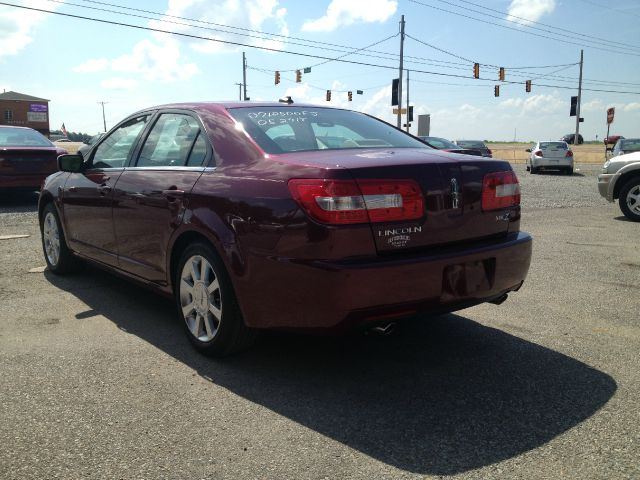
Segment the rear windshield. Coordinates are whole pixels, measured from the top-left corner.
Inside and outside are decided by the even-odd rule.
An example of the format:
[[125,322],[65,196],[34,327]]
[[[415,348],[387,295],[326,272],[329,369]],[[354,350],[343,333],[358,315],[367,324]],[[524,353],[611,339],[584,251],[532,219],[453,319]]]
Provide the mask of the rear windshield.
[[0,146],[5,146],[9,147],[20,146],[47,147],[54,146],[48,139],[38,132],[34,130],[25,128],[20,128],[4,127],[0,129]]
[[541,142],[540,145],[540,149],[543,150],[555,151],[562,150],[566,150],[568,149],[568,145],[564,142]]
[[301,151],[347,149],[394,148],[428,148],[425,144],[383,122],[358,112],[320,107],[293,107],[284,105],[271,107],[242,107],[229,109],[229,113],[242,124],[245,130],[265,152],[273,154]]
[[485,144],[483,142],[479,141],[458,140],[456,143],[460,146],[461,146],[465,148],[482,148],[482,149],[486,148]]

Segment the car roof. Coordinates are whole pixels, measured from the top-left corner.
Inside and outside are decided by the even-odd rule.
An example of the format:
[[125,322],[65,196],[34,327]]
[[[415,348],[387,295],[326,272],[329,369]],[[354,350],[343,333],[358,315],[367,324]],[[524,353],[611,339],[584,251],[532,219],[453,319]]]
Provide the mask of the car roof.
[[306,103],[300,103],[268,102],[253,102],[231,101],[201,101],[197,102],[184,102],[164,104],[146,108],[140,111],[145,111],[159,109],[185,109],[218,112],[229,109],[235,108],[268,107],[289,108],[293,107],[314,108],[324,108],[329,109],[346,110],[343,108]]

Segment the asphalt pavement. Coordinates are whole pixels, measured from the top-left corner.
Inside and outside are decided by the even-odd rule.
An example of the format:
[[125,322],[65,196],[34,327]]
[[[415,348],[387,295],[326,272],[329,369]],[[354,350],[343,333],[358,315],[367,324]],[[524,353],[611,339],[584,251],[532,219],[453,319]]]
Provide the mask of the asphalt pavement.
[[65,278],[45,272],[33,195],[0,195],[0,479],[118,479],[411,479],[415,478],[514,479],[640,479],[640,372],[640,301],[640,224],[625,220],[616,204],[609,204],[597,194],[597,166],[584,166],[571,177],[558,174],[531,175],[516,165],[523,192],[522,228],[534,236],[534,252],[528,280],[500,306],[486,304],[439,317],[422,317],[403,324],[390,336],[359,335],[335,338],[276,333],[264,334],[252,350],[220,361],[196,354],[185,338],[171,302],[92,267]]

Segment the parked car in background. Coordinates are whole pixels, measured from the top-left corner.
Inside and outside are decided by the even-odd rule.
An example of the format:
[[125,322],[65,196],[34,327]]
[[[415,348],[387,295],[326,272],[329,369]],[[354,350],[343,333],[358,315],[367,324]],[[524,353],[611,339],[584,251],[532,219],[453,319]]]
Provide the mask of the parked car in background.
[[526,150],[530,155],[527,160],[526,169],[533,174],[538,173],[542,170],[558,170],[563,171],[569,175],[573,174],[574,168],[574,162],[573,153],[566,142],[562,141],[550,141],[548,142],[537,142],[534,147]]
[[616,144],[618,140],[626,138],[624,136],[618,135],[608,135],[610,136],[604,138],[604,143],[607,145],[615,145],[615,142]]
[[446,139],[438,137],[428,136],[418,136],[418,138],[425,142],[432,147],[436,149],[446,151],[452,153],[456,153],[469,155],[482,156],[482,152],[480,150],[461,147],[450,141]]
[[[575,142],[575,133],[571,133],[573,134],[566,134],[559,140],[565,142],[568,144],[574,144]],[[583,137],[580,133],[578,136],[578,144],[583,144],[584,142]]]
[[81,154],[60,156],[60,172],[48,178],[40,195],[39,214],[45,260],[52,273],[63,274],[79,256],[174,297],[179,318],[191,343],[205,354],[224,355],[248,346],[258,329],[335,330],[386,327],[395,320],[423,312],[453,311],[484,302],[500,303],[522,286],[529,268],[533,240],[519,228],[521,215],[519,181],[508,162],[460,155],[441,155],[414,137],[368,115],[353,111],[309,105],[268,103],[205,103],[171,104],[139,111],[120,122],[91,149],[86,159]]
[[486,145],[483,141],[467,140],[455,140],[454,143],[461,147],[466,149],[479,150],[484,157],[492,157],[492,152]]
[[598,177],[598,188],[600,195],[604,197],[607,201],[613,202],[618,198],[620,208],[624,215],[631,220],[636,221],[640,221],[640,152],[634,152],[613,157],[605,162],[602,168],[602,172]]
[[70,142],[72,141],[67,138],[60,138],[52,141],[56,144],[61,143],[72,143]]
[[640,138],[630,138],[626,139],[621,137],[615,144],[611,152],[611,157],[615,157],[621,155],[640,151]]
[[38,189],[47,176],[57,171],[57,164],[56,160],[58,156],[67,153],[65,149],[58,147],[37,131],[27,127],[9,126],[0,126],[0,189]]
[[103,132],[97,134],[93,136],[87,141],[85,142],[79,147],[78,152],[85,156],[92,146],[96,144],[98,140],[103,136],[106,134]]

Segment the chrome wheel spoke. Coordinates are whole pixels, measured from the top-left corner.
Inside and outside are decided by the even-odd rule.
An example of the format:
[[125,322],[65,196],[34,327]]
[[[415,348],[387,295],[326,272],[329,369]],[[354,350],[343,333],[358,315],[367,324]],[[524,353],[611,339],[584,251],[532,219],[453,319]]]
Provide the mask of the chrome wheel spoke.
[[182,311],[183,315],[185,318],[189,316],[195,311],[195,307],[193,302],[190,303],[182,306]]
[[45,217],[43,224],[43,236],[45,253],[49,262],[52,266],[56,266],[59,260],[61,247],[58,228],[56,220],[53,214],[50,211]]
[[218,290],[219,290],[219,284],[217,278],[215,278],[209,285],[207,288],[208,293],[211,294]]
[[215,329],[212,324],[212,322],[208,315],[204,315],[206,316],[203,316],[203,321],[205,329],[205,332],[208,338],[213,338],[214,332],[215,334]]
[[220,321],[221,317],[221,309],[220,309],[211,303],[209,306],[209,311],[215,318],[218,322]]

